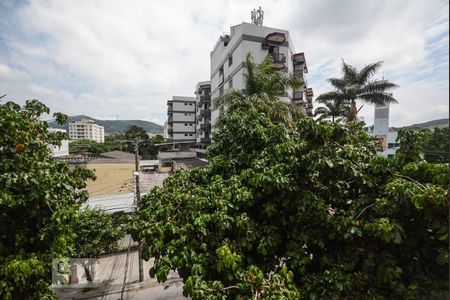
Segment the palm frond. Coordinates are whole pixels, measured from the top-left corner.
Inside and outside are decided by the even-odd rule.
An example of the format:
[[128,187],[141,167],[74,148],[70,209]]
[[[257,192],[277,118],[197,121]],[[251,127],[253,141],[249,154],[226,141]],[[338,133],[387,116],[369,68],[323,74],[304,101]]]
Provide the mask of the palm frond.
[[399,87],[399,86],[386,80],[380,80],[378,81],[374,81],[370,82],[365,85],[360,89],[360,93],[364,94],[367,93],[381,93],[386,92]]
[[348,82],[355,82],[358,76],[358,72],[356,68],[346,63],[345,62],[343,58],[342,60],[342,71],[344,74],[343,79]]
[[329,78],[327,81],[335,88],[338,90],[342,90],[345,89],[346,83],[347,82],[343,79],[337,78]]
[[383,63],[383,61],[378,61],[378,62],[370,64],[366,66],[360,71],[359,70],[357,81],[361,84],[365,84],[372,76],[376,74],[382,65]]
[[389,93],[369,93],[365,94],[359,95],[359,99],[371,104],[375,104],[382,105],[388,103],[398,103],[398,101]]
[[334,92],[330,92],[324,93],[318,96],[315,101],[321,103],[325,103],[329,101],[348,101],[347,96],[347,95],[341,92],[333,91]]

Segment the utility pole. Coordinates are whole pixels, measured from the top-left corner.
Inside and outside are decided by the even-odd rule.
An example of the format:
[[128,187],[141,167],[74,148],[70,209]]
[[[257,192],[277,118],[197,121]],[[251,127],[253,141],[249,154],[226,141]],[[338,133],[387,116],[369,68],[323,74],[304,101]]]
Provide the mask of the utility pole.
[[[139,205],[141,196],[140,189],[140,183],[139,179],[140,175],[139,160],[139,148],[138,150],[139,141],[137,138],[135,141],[135,169],[134,176],[135,174],[136,194],[136,208]],[[142,255],[142,249],[143,245],[142,240],[138,240],[138,254],[139,276],[139,282],[143,282],[144,278],[143,264]]]

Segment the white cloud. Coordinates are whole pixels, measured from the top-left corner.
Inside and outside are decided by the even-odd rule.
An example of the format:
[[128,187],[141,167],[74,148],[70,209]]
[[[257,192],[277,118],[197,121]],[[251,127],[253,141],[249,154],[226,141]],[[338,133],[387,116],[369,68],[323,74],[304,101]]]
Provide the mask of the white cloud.
[[[3,89],[14,99],[41,98],[54,110],[75,114],[85,113],[94,117],[105,118],[117,116],[122,119],[139,118],[164,122],[166,115],[166,100],[173,95],[192,95],[196,83],[209,78],[209,55],[218,37],[232,25],[249,20],[250,10],[261,5],[265,11],[265,26],[290,29],[297,51],[305,51],[311,76],[309,82],[317,95],[330,89],[324,78],[339,76],[340,58],[345,58],[348,63],[359,66],[379,60],[386,61],[383,70],[388,78],[399,83],[401,87],[395,94],[401,103],[392,108],[392,119],[394,124],[407,124],[419,119],[440,117],[448,111],[448,72],[443,71],[448,65],[448,3],[436,0],[424,1],[395,0],[341,1],[310,0],[246,1],[118,1],[96,0],[82,1],[43,1],[31,1],[17,8],[6,18],[9,28],[0,34],[0,93]],[[373,114],[371,107],[365,107],[361,113],[369,123]],[[435,54],[446,50],[446,55],[436,60]],[[423,108],[423,101],[434,105],[428,109]]]

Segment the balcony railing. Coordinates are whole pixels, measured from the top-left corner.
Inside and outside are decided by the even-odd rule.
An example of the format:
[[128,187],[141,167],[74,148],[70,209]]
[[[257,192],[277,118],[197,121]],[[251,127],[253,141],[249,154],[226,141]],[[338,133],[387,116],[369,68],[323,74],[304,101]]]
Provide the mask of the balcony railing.
[[293,96],[293,100],[302,100],[303,102],[303,91],[294,91]]
[[200,116],[206,118],[211,116],[211,111],[210,109],[204,110],[205,109],[201,110],[200,111]]
[[273,62],[273,68],[279,70],[284,68],[285,66],[286,58],[284,54],[282,53],[269,53],[269,56],[272,58]]
[[312,88],[308,88],[306,92],[306,95],[310,97],[313,97],[314,95]]
[[282,53],[269,53],[269,54],[272,58],[275,64],[276,63],[283,63],[283,65],[286,61],[285,55]]
[[211,129],[211,124],[200,124],[200,129],[207,131],[210,131]]
[[201,96],[200,97],[200,102],[210,102],[211,100],[211,96],[209,95],[203,95]]
[[201,143],[206,144],[210,144],[211,143],[211,139],[209,138],[201,138],[200,141]]

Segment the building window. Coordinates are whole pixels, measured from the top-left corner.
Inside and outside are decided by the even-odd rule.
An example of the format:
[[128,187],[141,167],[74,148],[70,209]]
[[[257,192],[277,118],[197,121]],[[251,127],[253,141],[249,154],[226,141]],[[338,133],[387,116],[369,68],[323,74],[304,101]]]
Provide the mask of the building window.
[[192,106],[194,104],[190,103],[189,102],[189,106]]
[[231,54],[228,59],[228,66],[230,67],[231,66],[233,62],[233,58]]
[[188,103],[184,103],[185,107],[187,104]]
[[188,136],[188,134],[184,134],[184,136]]
[[189,136],[193,136],[193,134],[189,134]]
[[186,124],[185,122],[184,126],[188,126],[187,122]]

